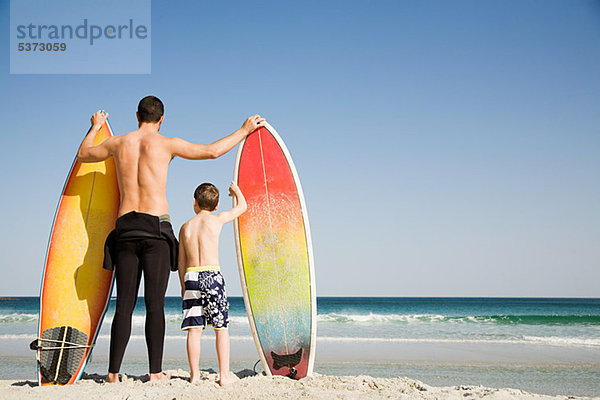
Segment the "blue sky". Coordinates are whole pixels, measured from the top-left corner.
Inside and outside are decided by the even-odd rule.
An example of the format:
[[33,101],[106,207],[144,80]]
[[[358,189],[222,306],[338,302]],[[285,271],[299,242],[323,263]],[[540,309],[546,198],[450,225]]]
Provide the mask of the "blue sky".
[[[4,121],[1,205],[6,228],[1,234],[4,276],[0,283],[0,295],[37,295],[51,224],[61,190],[77,147],[89,126],[89,116],[100,107],[108,111],[116,134],[136,129],[135,110],[140,97],[155,94],[167,105],[162,134],[207,144],[238,128],[248,114],[263,114],[284,138],[299,172],[308,205],[316,263],[318,295],[444,296],[600,296],[600,187],[600,4],[596,1],[384,1],[226,2],[152,2],[152,62],[150,75],[9,75],[9,1],[0,0],[0,23],[5,40],[1,41],[0,107]],[[175,230],[192,215],[191,194],[197,183],[212,181],[225,193],[233,171],[235,150],[218,160],[198,162],[176,160],[171,164],[167,194]],[[221,260],[231,296],[240,294],[231,225],[222,233]],[[174,273],[167,294],[178,295],[178,284]]]

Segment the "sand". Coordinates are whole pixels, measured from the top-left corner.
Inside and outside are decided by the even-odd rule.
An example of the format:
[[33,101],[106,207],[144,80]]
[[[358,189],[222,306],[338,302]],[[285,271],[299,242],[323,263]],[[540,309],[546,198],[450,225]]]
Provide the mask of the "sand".
[[104,375],[84,375],[83,379],[74,385],[63,387],[38,387],[35,381],[0,380],[0,398],[5,400],[20,399],[61,400],[82,400],[109,399],[113,400],[160,399],[170,400],[203,399],[215,400],[228,399],[384,399],[476,399],[481,398],[502,400],[515,399],[585,399],[582,397],[537,395],[514,389],[496,389],[477,386],[433,387],[405,377],[389,378],[376,378],[368,376],[329,376],[316,374],[311,377],[298,381],[283,377],[269,377],[261,375],[255,375],[249,370],[235,372],[242,380],[225,387],[219,387],[216,381],[218,375],[212,371],[204,371],[200,383],[189,384],[189,374],[182,370],[166,372],[170,379],[163,382],[148,382],[147,376],[124,377],[123,382],[119,384],[109,384],[104,382]]

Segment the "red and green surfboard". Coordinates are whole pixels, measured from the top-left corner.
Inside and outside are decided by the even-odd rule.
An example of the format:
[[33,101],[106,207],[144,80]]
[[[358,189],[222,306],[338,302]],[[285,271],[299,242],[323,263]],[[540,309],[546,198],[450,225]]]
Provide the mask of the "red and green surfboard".
[[234,171],[234,180],[240,188],[248,204],[248,210],[234,222],[237,255],[243,294],[252,333],[265,372],[269,375],[282,375],[300,379],[312,373],[315,355],[316,329],[316,290],[311,239],[305,202],[297,172],[285,144],[274,128],[267,124],[252,133],[240,144]]

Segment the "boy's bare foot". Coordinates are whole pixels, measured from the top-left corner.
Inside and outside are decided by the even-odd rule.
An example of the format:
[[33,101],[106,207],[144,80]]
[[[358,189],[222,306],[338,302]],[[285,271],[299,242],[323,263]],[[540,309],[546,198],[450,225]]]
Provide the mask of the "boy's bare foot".
[[111,373],[109,372],[106,379],[106,382],[111,383],[120,383],[119,373]]
[[166,381],[170,379],[162,372],[159,373],[153,373],[149,374],[150,379],[148,379],[152,382],[153,381]]
[[230,371],[229,370],[226,374],[222,374],[220,375],[220,379],[218,382],[220,386],[224,386],[235,382],[240,380],[235,374]]
[[200,382],[200,377],[196,375],[191,375],[190,378],[190,383],[195,383]]

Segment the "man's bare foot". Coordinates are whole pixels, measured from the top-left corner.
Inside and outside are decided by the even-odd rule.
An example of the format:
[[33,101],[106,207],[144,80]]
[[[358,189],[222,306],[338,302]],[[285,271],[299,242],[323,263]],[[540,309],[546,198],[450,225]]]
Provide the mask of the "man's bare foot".
[[200,382],[200,377],[197,375],[191,374],[190,377],[190,383],[195,383]]
[[111,373],[109,372],[106,379],[106,382],[111,383],[120,383],[119,373]]
[[220,386],[224,386],[235,382],[240,380],[235,374],[230,371],[226,372],[228,373],[224,373],[220,374],[220,379],[218,382]]
[[153,373],[149,374],[150,379],[148,379],[152,382],[153,381],[166,381],[170,379],[162,372],[159,373]]

